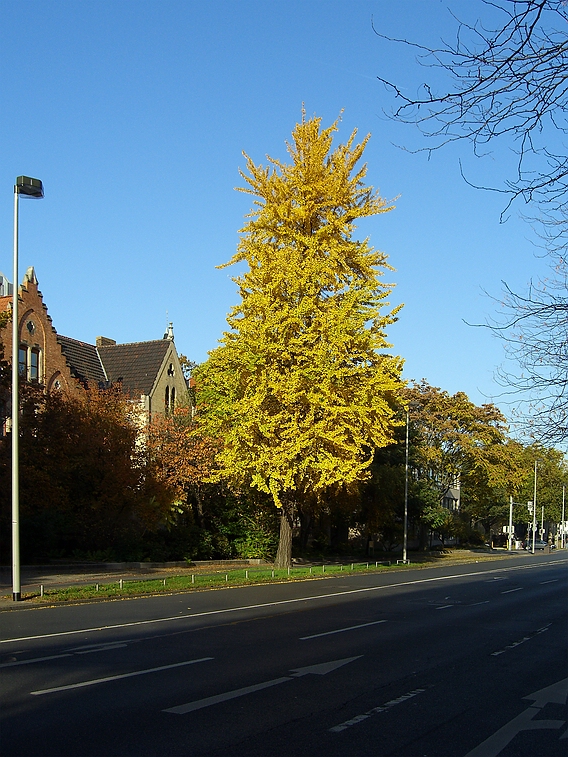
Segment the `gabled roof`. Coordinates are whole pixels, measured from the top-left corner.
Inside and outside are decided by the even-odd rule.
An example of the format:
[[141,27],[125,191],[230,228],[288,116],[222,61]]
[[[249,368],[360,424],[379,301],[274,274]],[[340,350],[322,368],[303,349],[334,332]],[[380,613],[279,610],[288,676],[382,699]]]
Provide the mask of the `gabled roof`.
[[92,382],[98,385],[102,384],[106,384],[107,380],[104,369],[95,346],[65,336],[57,335],[57,339],[71,371],[71,375],[83,383],[88,382]]
[[172,342],[168,338],[150,341],[102,346],[96,348],[108,380],[112,383],[121,381],[125,391],[133,395],[139,392],[146,395],[150,394],[168,350]]

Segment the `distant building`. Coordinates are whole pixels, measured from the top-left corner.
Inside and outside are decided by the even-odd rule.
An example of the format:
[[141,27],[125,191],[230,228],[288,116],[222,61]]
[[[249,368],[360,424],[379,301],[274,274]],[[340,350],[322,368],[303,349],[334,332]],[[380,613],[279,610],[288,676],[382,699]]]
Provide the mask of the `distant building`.
[[[98,336],[94,345],[57,334],[44,302],[33,267],[27,270],[18,292],[19,338],[19,372],[22,380],[42,386],[47,391],[62,390],[72,395],[81,393],[89,383],[103,388],[119,384],[125,393],[142,404],[149,419],[153,413],[169,413],[188,391],[174,342],[172,323],[162,339],[118,345],[114,340]],[[0,313],[12,311],[11,284],[0,273]],[[4,359],[12,364],[12,328],[9,322],[0,332],[0,340],[4,345]],[[0,410],[5,417],[10,415],[8,398],[0,398]],[[0,418],[0,424],[4,425],[5,418]]]

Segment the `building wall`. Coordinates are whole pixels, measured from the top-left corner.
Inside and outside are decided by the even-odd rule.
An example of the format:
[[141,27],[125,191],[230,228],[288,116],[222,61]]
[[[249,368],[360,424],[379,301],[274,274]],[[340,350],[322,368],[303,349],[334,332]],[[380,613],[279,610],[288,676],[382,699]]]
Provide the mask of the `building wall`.
[[173,407],[181,402],[186,400],[187,390],[187,386],[173,341],[172,341],[163,361],[155,382],[149,400],[149,410],[151,415],[156,414],[164,414],[173,410]]
[[[18,289],[18,322],[19,343],[26,353],[26,379],[37,382],[49,389],[60,388],[72,394],[82,391],[72,376],[57,340],[57,335],[43,300],[33,268],[27,270],[23,283]],[[5,359],[12,364],[12,324],[11,319],[4,328],[0,330],[0,339],[3,343]],[[1,306],[3,310],[11,310],[12,298],[2,298]],[[37,357],[37,373],[35,365],[35,357]]]
[[[47,390],[60,389],[72,395],[81,394],[84,390],[82,385],[73,375],[57,339],[57,334],[43,300],[33,268],[29,268],[19,289],[18,317],[19,321],[19,344],[26,352],[26,373],[25,380],[36,382]],[[150,420],[153,414],[163,414],[172,410],[175,405],[186,398],[187,387],[173,340],[173,330],[168,349],[156,376],[150,395],[140,397],[140,403],[146,412],[146,418]],[[5,327],[0,329],[0,340],[4,345],[4,358],[10,365],[12,361],[12,324],[10,319]],[[0,414],[7,418],[11,412],[9,397],[5,398],[0,397]],[[0,297],[0,311],[11,311],[12,297]],[[37,369],[31,359],[37,357]]]

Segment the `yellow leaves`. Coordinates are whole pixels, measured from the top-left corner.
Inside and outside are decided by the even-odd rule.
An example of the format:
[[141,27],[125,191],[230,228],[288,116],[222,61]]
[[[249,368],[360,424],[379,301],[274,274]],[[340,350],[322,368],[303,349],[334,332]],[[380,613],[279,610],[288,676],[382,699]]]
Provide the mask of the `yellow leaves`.
[[227,476],[271,494],[278,506],[283,492],[314,494],[331,486],[353,483],[365,476],[375,448],[390,443],[394,421],[394,399],[400,388],[401,359],[387,355],[386,327],[396,320],[397,309],[382,313],[392,286],[380,282],[379,277],[389,268],[385,255],[353,237],[355,219],[391,210],[390,206],[363,182],[367,167],[356,168],[369,138],[355,145],[355,131],[344,145],[331,149],[337,122],[321,130],[321,118],[305,119],[305,113],[288,146],[290,165],[269,158],[269,167],[256,166],[246,155],[245,191],[259,198],[243,227],[237,253],[229,263],[247,261],[249,270],[236,279],[242,299],[227,318],[231,329],[197,375],[198,389],[208,408],[203,420],[224,443],[217,461]]

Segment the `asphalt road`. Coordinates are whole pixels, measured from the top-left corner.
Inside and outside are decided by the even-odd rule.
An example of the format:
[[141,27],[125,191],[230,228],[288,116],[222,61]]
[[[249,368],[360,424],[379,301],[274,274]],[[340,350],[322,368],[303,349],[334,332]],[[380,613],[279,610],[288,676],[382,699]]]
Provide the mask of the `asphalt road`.
[[327,580],[236,589],[48,609],[24,609],[3,614],[0,635],[0,671],[2,683],[1,748],[2,757],[222,757],[297,757],[384,757],[565,757],[568,748],[567,729],[568,660],[566,656],[568,555],[562,553],[385,574],[343,576]]

